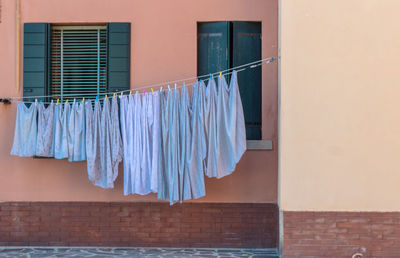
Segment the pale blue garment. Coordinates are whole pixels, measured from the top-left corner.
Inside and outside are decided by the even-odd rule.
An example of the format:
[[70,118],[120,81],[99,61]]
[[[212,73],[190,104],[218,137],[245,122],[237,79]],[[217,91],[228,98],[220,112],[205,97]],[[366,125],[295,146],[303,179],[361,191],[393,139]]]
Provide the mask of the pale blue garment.
[[150,97],[149,93],[143,93],[142,98],[140,117],[140,121],[141,143],[141,157],[140,161],[141,165],[141,172],[143,183],[143,192],[148,193],[152,192],[151,189],[151,168],[150,141],[149,136],[150,138],[149,128],[150,116],[152,112]]
[[155,193],[158,192],[158,184],[159,162],[160,156],[161,136],[160,125],[161,127],[160,120],[160,96],[158,90],[152,95],[150,97],[149,106],[152,111],[149,114],[149,129],[151,152],[151,169],[150,176],[151,180],[150,187],[151,191]]
[[101,158],[100,145],[101,137],[100,133],[101,125],[101,105],[99,101],[96,101],[94,105],[94,111],[93,109],[91,99],[85,103],[86,119],[86,140],[87,162],[87,166],[88,178],[93,184],[97,185],[100,180],[101,176]]
[[111,173],[108,173],[108,179],[107,179],[112,189],[115,185],[113,184],[116,179],[118,175],[118,168],[119,164],[122,160],[122,142],[121,138],[120,127],[118,107],[118,100],[114,97],[112,100],[110,116],[110,127],[111,149]]
[[17,104],[17,113],[15,127],[14,138],[13,145],[11,151],[11,155],[14,155],[24,157],[29,157],[34,156],[36,151],[37,129],[37,103],[31,104],[29,108],[24,103],[19,101]]
[[76,110],[77,104],[75,100],[74,100],[71,107],[70,111],[70,115],[68,119],[68,131],[67,135],[68,145],[68,160],[71,161],[69,162],[74,161],[74,148],[75,128],[75,122]]
[[134,180],[135,180],[133,172],[134,164],[133,166],[134,148],[134,112],[135,108],[134,97],[131,95],[129,95],[128,100],[127,124],[128,132],[127,130],[128,138],[128,148],[129,158],[128,156],[130,168],[129,169],[130,183],[128,192],[131,194],[135,193],[135,188]]
[[163,89],[160,93],[160,124],[161,122],[160,131],[161,140],[160,143],[159,170],[158,179],[158,199],[169,200],[168,173],[168,159],[167,155],[168,151],[167,145],[168,139],[168,122],[169,116],[168,107],[169,109],[168,103],[169,99],[168,97],[170,94]]
[[216,118],[217,112],[217,92],[215,80],[211,76],[206,89],[205,96],[205,104],[204,108],[205,118],[204,123],[206,134],[207,150],[205,164],[205,174],[209,177],[216,177],[218,168],[217,159],[218,152],[219,142],[217,134],[217,122]]
[[81,102],[74,102],[72,105],[70,118],[69,125],[69,137],[70,137],[68,141],[69,145],[69,161],[82,161],[86,160],[86,140],[85,117],[85,104]]
[[190,183],[190,190],[191,194],[190,198],[194,199],[199,198],[205,196],[204,171],[204,162],[206,154],[206,147],[204,127],[203,114],[203,109],[205,86],[203,81],[193,83],[192,105],[191,116],[191,135],[189,152],[187,160],[188,171]]
[[179,141],[180,145],[179,162],[179,200],[181,201],[186,200],[191,198],[191,193],[189,173],[188,168],[187,161],[189,156],[189,152],[191,139],[191,103],[188,91],[186,86],[184,85],[181,90],[180,108],[179,131]]
[[103,106],[101,114],[100,141],[100,161],[101,165],[100,178],[95,184],[103,188],[113,188],[113,180],[111,183],[109,179],[113,177],[112,158],[112,149],[111,132],[110,134],[111,128],[110,105],[108,97],[103,100]]
[[36,156],[47,157],[54,157],[54,106],[53,101],[47,106],[47,109],[43,103],[40,103],[38,107],[38,124],[37,137],[36,152]]
[[143,138],[142,131],[143,129],[142,118],[144,111],[142,109],[141,96],[137,91],[133,100],[134,105],[133,116],[133,128],[132,126],[133,134],[133,143],[131,164],[132,166],[132,183],[134,184],[134,188],[133,193],[144,195],[149,193],[150,186],[148,171],[142,170],[142,159],[144,158],[143,149]]
[[218,81],[217,121],[217,133],[219,142],[218,153],[218,163],[217,178],[220,178],[230,174],[234,171],[236,166],[246,149],[246,137],[244,115],[237,82],[237,72],[233,71],[231,78],[231,81],[229,87],[224,77],[220,77]]
[[175,89],[171,90],[171,100],[169,112],[170,119],[169,120],[169,142],[168,146],[169,162],[170,160],[168,169],[169,173],[169,199],[170,205],[180,200],[179,197],[179,150],[180,146],[179,139],[179,108],[180,98],[179,89]]
[[168,89],[161,100],[162,126],[162,163],[160,168],[159,181],[159,198],[170,202],[170,204],[179,201],[179,183],[178,172],[179,162],[178,158],[179,150],[179,114],[178,110],[179,104],[179,90],[176,89],[172,90]]
[[121,96],[120,99],[120,115],[121,131],[123,151],[122,151],[124,171],[124,195],[127,195],[131,193],[132,187],[130,171],[130,159],[129,150],[130,150],[128,141],[130,129],[128,127],[128,115],[129,101],[127,96]]
[[55,129],[54,136],[54,157],[57,159],[61,159],[68,158],[68,120],[70,113],[70,106],[68,103],[63,106],[62,104],[56,104],[55,109],[55,114],[54,118],[55,126],[54,124]]

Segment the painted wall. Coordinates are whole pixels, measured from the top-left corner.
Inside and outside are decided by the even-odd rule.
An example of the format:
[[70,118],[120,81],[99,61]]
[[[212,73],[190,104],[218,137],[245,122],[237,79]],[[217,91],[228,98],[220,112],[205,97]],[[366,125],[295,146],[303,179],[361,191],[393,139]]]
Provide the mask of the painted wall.
[[283,0],[281,8],[281,105],[280,138],[281,147],[280,164],[280,190],[281,206],[284,210],[393,211],[400,210],[399,194],[400,168],[400,57],[400,17],[397,13],[400,9],[400,0],[340,0],[332,1],[310,0]]
[[[200,1],[174,0],[170,1],[154,0],[147,1],[130,0],[21,0],[21,22],[80,23],[113,22],[132,22],[132,66],[131,83],[133,88],[155,83],[189,77],[196,75],[196,59],[197,51],[196,22],[200,21],[241,20],[262,22],[262,57],[276,56],[278,52],[278,7],[277,0],[212,0]],[[124,197],[122,187],[122,166],[114,190],[104,190],[92,185],[87,178],[86,163],[70,163],[66,160],[38,159],[14,157],[9,155],[12,143],[16,108],[14,104],[8,106],[0,105],[0,165],[0,201],[157,201],[154,195]],[[247,151],[233,174],[220,180],[206,180],[207,196],[198,201],[205,202],[277,202],[277,63],[262,67],[263,113],[262,138],[273,140],[275,147],[274,151]],[[2,20],[0,27],[0,96],[17,96],[16,83],[16,43],[15,0],[2,0]]]

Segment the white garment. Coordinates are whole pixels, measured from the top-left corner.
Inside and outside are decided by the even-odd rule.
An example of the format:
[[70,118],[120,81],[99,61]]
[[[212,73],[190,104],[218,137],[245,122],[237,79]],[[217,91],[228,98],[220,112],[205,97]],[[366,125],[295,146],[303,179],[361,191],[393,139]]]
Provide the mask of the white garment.
[[36,156],[47,157],[54,157],[54,105],[52,101],[46,109],[45,105],[41,102],[38,107],[38,126],[37,137],[36,152]]
[[11,155],[14,155],[24,157],[30,157],[36,155],[37,126],[37,103],[31,104],[29,108],[24,103],[19,101],[17,105],[17,113],[15,125],[14,138],[13,145],[11,151]]
[[54,124],[55,129],[54,136],[54,157],[57,159],[61,159],[68,158],[68,120],[70,113],[70,106],[68,103],[63,106],[63,104],[56,104],[55,109],[54,121],[55,125]]
[[216,177],[220,178],[230,174],[234,171],[236,166],[246,149],[246,137],[244,115],[237,82],[237,72],[233,71],[229,88],[224,76],[220,77],[218,81],[217,119],[217,124],[218,146],[218,168]]

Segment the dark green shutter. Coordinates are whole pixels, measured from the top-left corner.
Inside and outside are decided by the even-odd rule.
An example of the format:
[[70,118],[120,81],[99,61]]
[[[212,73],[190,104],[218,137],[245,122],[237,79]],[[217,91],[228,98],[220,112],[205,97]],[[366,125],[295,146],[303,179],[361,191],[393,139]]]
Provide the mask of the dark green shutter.
[[130,23],[108,23],[107,28],[108,38],[107,36],[108,44],[108,81],[107,79],[108,87],[108,91],[115,91],[128,90],[130,87],[130,49],[131,27]]
[[214,73],[223,70],[228,69],[229,65],[229,34],[230,22],[204,22],[198,23],[197,40],[197,72],[198,76],[205,75],[210,73]]
[[[49,80],[48,66],[49,50],[49,33],[50,25],[46,23],[25,23],[24,26],[23,70],[23,93],[24,97],[35,96],[40,96],[47,95],[47,92]],[[34,101],[31,99],[25,99],[25,101]]]
[[[238,82],[243,106],[246,125],[246,134],[248,140],[257,140],[261,139],[261,102],[262,98],[261,85],[261,66],[243,71],[238,74]],[[261,22],[237,22],[232,22],[233,40],[232,63],[232,67],[234,67],[262,59],[261,58]]]

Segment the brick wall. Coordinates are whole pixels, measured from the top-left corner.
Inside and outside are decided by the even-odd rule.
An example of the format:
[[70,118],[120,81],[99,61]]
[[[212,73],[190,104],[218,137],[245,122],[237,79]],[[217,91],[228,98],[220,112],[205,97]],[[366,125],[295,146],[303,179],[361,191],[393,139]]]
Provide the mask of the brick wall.
[[284,253],[285,257],[308,257],[312,256],[319,257],[350,257],[355,253],[361,253],[365,257],[400,257],[400,212],[386,212],[382,213],[376,212],[284,212]]
[[52,203],[34,202],[20,202],[16,203],[0,203],[0,245],[16,245],[99,246],[149,246],[172,247],[277,247],[278,209],[275,204],[224,204],[198,203],[178,204],[171,206],[166,203],[98,203],[74,202],[70,203],[56,202]]

